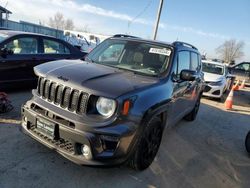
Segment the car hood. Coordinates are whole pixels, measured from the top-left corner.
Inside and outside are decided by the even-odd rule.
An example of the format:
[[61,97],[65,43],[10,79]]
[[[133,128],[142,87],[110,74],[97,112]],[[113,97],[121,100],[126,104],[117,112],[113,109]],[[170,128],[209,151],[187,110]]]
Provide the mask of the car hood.
[[215,82],[223,80],[225,77],[224,75],[213,74],[211,73],[203,72],[204,74],[204,80],[207,82]]
[[81,90],[85,90],[93,94],[106,97],[115,98],[131,91],[137,89],[151,85],[158,82],[159,78],[146,76],[136,74],[130,71],[126,71],[102,65],[88,62],[80,60],[61,60],[59,61],[55,61],[36,66],[34,70],[37,75],[67,86],[77,89]]

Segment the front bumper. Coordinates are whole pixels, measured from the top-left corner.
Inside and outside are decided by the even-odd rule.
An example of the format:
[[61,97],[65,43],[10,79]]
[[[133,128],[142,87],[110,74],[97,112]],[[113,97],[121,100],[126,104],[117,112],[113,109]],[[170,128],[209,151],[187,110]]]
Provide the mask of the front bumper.
[[[112,126],[112,131],[106,130],[110,134],[103,134],[104,129],[110,129],[110,127],[102,128],[101,127],[99,131],[97,127],[91,131],[87,131],[77,130],[74,128],[66,126],[62,123],[45,115],[41,114],[26,106],[22,106],[22,132],[30,136],[51,149],[55,150],[66,158],[78,164],[83,165],[93,165],[97,166],[102,165],[106,166],[122,164],[128,159],[134,147],[136,131],[137,126],[133,123],[129,122],[116,124],[115,126]],[[43,119],[47,121],[52,122],[55,126],[55,130],[54,135],[58,135],[53,138],[50,137],[39,130],[36,125],[37,119]],[[84,155],[82,149],[83,146],[87,146],[90,150],[89,155]]]
[[203,96],[205,96],[215,98],[221,98],[223,94],[224,90],[224,87],[222,86],[218,86],[206,85],[203,91]]

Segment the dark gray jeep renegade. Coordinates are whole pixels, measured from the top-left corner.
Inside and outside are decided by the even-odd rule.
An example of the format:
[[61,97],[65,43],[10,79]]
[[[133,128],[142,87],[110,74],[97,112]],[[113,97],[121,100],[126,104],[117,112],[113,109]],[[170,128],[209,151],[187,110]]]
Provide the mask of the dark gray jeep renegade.
[[135,170],[142,170],[148,167],[154,159],[159,148],[164,129],[184,118],[189,121],[193,121],[196,117],[199,108],[203,85],[203,80],[201,70],[201,58],[197,49],[192,45],[181,42],[175,42],[171,44],[146,40],[130,36],[116,35],[103,42],[87,55],[84,60],[63,60],[51,62],[34,67],[35,74],[39,77],[37,89],[33,91],[33,98],[22,107],[22,130],[33,138],[52,149],[56,150],[65,157],[78,164],[93,165],[114,165],[128,162]]

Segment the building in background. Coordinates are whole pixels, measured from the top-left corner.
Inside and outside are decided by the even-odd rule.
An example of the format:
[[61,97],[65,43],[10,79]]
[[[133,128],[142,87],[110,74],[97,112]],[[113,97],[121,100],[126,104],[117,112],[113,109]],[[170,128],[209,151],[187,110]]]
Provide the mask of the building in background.
[[61,30],[59,30],[45,26],[28,22],[24,21],[20,21],[18,22],[7,19],[9,18],[9,14],[12,14],[12,12],[1,6],[0,7],[0,28],[3,29],[7,29],[19,31],[29,32],[42,34],[56,37],[57,38],[63,39],[63,31]]
[[19,31],[29,32],[42,34],[52,36],[57,38],[62,39],[77,47],[82,51],[87,52],[89,52],[94,48],[101,42],[107,38],[111,37],[110,36],[97,34],[93,33],[82,32],[69,30],[65,30],[65,31],[45,26],[40,24],[36,24],[24,21],[20,21],[18,22],[7,19],[9,18],[9,14],[13,13],[0,5],[0,29],[8,29],[12,30]]
[[12,14],[12,12],[1,6],[0,7],[0,26],[3,30],[3,28],[7,28],[8,25],[4,25],[7,23],[9,23],[4,21],[8,20],[9,16],[9,14]]
[[102,35],[93,33],[82,32],[69,30],[65,30],[64,33],[64,40],[68,42],[74,46],[78,47],[80,50],[88,53],[89,52],[94,48],[101,42],[106,39],[110,37],[111,36],[106,35]]

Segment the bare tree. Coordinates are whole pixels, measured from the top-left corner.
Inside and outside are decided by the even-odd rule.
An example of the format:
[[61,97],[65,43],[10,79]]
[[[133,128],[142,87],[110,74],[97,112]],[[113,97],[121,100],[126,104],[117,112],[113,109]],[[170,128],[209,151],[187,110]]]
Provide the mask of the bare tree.
[[90,32],[90,28],[88,24],[84,25],[83,26],[83,27],[79,29],[79,31],[86,32],[86,33]]
[[74,23],[72,19],[67,19],[65,23],[64,29],[69,30],[73,30],[74,28]]
[[243,51],[245,43],[242,41],[237,42],[235,39],[231,39],[226,41],[221,45],[217,48],[216,47],[216,52],[219,56],[225,63],[229,64],[233,62],[237,59],[242,58],[244,56],[244,52]]
[[65,20],[64,15],[62,13],[58,12],[54,15],[55,16],[49,18],[49,23],[47,24],[51,27],[62,30],[66,29],[70,30],[74,29],[74,24],[73,20],[69,19]]

